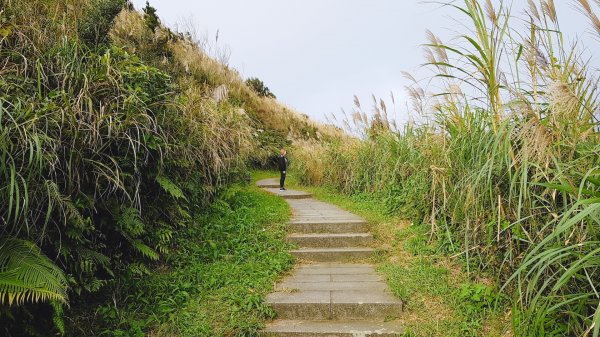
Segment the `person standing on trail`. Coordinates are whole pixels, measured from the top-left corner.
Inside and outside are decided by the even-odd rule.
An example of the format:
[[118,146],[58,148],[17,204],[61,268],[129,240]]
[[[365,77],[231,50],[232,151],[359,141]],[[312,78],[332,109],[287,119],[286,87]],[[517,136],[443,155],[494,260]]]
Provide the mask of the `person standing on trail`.
[[284,186],[285,182],[286,174],[287,167],[289,162],[286,156],[287,154],[286,150],[282,148],[279,155],[277,159],[279,171],[280,171],[280,191],[284,191],[286,190]]

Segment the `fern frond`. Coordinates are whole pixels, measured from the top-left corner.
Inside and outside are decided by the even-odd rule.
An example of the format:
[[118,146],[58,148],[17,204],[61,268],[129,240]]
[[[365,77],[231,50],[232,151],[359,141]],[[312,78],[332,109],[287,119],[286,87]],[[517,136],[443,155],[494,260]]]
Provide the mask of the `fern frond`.
[[87,292],[92,293],[96,292],[106,285],[106,280],[102,280],[94,278],[93,280],[84,285],[84,288]]
[[[69,197],[63,195],[60,191],[58,185],[54,182],[46,179],[45,183],[46,191],[48,196],[50,209],[54,208],[56,205],[61,212],[66,221],[72,221],[77,227],[82,227],[85,222],[84,218]],[[49,212],[47,216],[51,216]]]
[[146,257],[152,260],[158,260],[159,258],[159,254],[154,250],[139,240],[133,240],[132,243],[133,247],[140,253]]
[[51,301],[67,303],[67,281],[62,270],[58,267],[47,257],[41,251],[36,245],[28,241],[11,238],[0,240],[0,304],[19,305],[26,303],[31,303]]
[[54,327],[58,330],[61,335],[65,335],[64,313],[64,309],[62,303],[55,301],[51,301],[50,303],[53,309],[52,320],[54,324]]
[[136,208],[128,207],[119,210],[116,216],[116,220],[119,227],[121,231],[125,236],[135,238],[145,233],[145,226],[141,219],[139,212]]
[[110,275],[114,277],[114,273],[110,267],[111,261],[109,257],[99,252],[93,250],[87,249],[82,249],[79,253],[82,259],[93,261],[95,264],[99,265]]
[[163,176],[160,175],[156,177],[157,184],[158,183],[163,189],[163,190],[170,194],[173,198],[178,199],[182,199],[187,200],[182,190],[174,183],[169,179]]

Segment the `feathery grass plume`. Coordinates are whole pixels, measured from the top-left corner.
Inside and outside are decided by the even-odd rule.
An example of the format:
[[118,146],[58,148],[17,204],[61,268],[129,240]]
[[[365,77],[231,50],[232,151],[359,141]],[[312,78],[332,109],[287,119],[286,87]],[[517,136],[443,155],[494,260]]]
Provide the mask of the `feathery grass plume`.
[[529,12],[530,15],[539,20],[540,18],[540,14],[538,10],[537,4],[536,4],[535,0],[528,0]]
[[486,0],[485,5],[485,11],[487,15],[488,18],[493,25],[497,25],[499,20],[498,15],[491,0]]
[[541,3],[542,9],[546,16],[547,15],[554,24],[557,24],[558,22],[557,12],[555,7],[554,0],[548,0],[546,1]]
[[429,55],[429,59],[434,62],[438,61],[442,63],[449,63],[449,58],[446,49],[442,47],[443,45],[442,41],[431,31],[427,30],[427,36],[429,43],[429,47],[430,45],[436,57],[430,56]]
[[322,185],[325,181],[325,175],[326,177],[324,161],[326,158],[326,149],[322,143],[314,141],[299,141],[294,144],[293,155],[294,169],[298,174],[301,183],[312,185]]
[[431,53],[426,64],[451,71],[452,75],[445,72],[437,76],[441,78],[447,78],[456,79],[469,85],[484,94],[490,109],[494,111],[495,121],[492,126],[496,128],[500,122],[503,111],[501,88],[501,75],[500,62],[504,56],[503,41],[507,34],[509,16],[504,11],[504,6],[502,1],[497,11],[490,1],[486,2],[485,9],[478,1],[464,0],[464,7],[451,3],[445,4],[457,9],[466,16],[472,25],[473,36],[465,35],[461,36],[467,47],[444,44],[434,43],[425,46],[444,49],[453,56],[457,58],[449,62],[442,62],[433,57]]
[[[589,1],[590,0],[578,0],[575,2],[578,2],[580,11],[590,20],[592,27],[598,37],[600,37],[600,19],[596,13],[595,13],[593,8]],[[599,7],[600,5],[600,4],[596,1],[598,5]]]

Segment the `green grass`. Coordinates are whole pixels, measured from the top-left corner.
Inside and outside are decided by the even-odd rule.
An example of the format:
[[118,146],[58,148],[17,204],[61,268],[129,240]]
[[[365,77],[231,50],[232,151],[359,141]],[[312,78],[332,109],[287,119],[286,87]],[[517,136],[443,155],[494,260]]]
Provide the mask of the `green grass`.
[[428,227],[414,224],[406,227],[398,227],[394,230],[394,237],[387,259],[380,263],[378,270],[386,277],[393,293],[406,302],[406,316],[407,336],[489,336],[500,336],[503,330],[510,330],[510,323],[501,321],[499,314],[504,307],[502,305],[495,307],[497,299],[501,301],[497,285],[477,276],[472,278],[464,271],[463,264],[441,253],[434,243],[429,243]]
[[[235,186],[224,192],[205,214],[198,215],[192,225],[181,229],[176,238],[177,248],[166,256],[165,263],[157,266],[151,270],[121,280],[114,285],[115,301],[108,299],[96,307],[88,307],[86,312],[96,311],[97,317],[88,322],[84,313],[71,320],[68,331],[73,331],[73,336],[96,336],[99,331],[108,336],[255,336],[265,320],[273,316],[272,311],[263,301],[265,295],[270,292],[278,276],[290,268],[292,260],[284,240],[285,231],[283,225],[289,217],[290,211],[284,200],[261,191],[252,184],[248,186]],[[75,307],[73,313],[81,312],[82,307]]]
[[[500,336],[510,330],[510,322],[502,316],[503,306],[495,307],[496,299],[500,299],[497,286],[480,275],[472,274],[470,278],[464,269],[462,261],[450,258],[430,239],[428,226],[411,224],[400,216],[385,211],[385,207],[379,198],[365,194],[348,196],[328,186],[300,186],[297,174],[292,168],[286,184],[289,188],[309,191],[319,200],[331,203],[365,218],[370,224],[378,245],[386,249],[387,254],[379,254],[378,271],[385,276],[392,292],[406,303],[405,311],[400,318],[405,323],[406,329],[405,337],[420,336],[438,336],[443,337],[482,336],[491,337]],[[263,172],[253,174],[260,179],[277,176],[278,172]]]

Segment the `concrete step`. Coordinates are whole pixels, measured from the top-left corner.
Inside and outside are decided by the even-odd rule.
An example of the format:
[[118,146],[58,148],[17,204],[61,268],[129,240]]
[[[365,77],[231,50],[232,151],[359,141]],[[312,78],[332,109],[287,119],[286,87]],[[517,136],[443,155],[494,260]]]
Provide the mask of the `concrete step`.
[[272,183],[274,184],[270,184],[258,185],[258,187],[263,188],[279,189],[280,187],[279,183]]
[[306,192],[293,190],[287,190],[281,191],[278,187],[276,188],[264,188],[266,191],[273,194],[281,197],[285,199],[308,199],[312,198],[312,194]]
[[383,320],[387,318],[398,318],[402,311],[402,302],[389,293],[376,289],[365,288],[360,290],[338,290],[328,291],[320,290],[310,291],[275,292],[267,295],[267,302],[276,313],[279,319],[303,320]]
[[304,193],[286,193],[286,191],[283,191],[283,194],[279,195],[283,198],[286,199],[308,199],[312,198],[312,194]]
[[368,246],[372,244],[373,236],[368,233],[326,233],[322,234],[316,233],[312,233],[308,234],[292,234],[287,236],[287,241],[295,244],[299,247],[345,247]]
[[364,233],[368,231],[368,223],[363,220],[292,220],[287,224],[288,232],[293,233],[328,233],[332,234],[351,233]]
[[390,337],[397,336],[403,333],[404,329],[400,323],[395,321],[390,322],[372,321],[304,321],[282,320],[278,320],[272,322],[267,325],[266,329],[261,332],[261,336],[266,337],[352,337],[360,336],[361,337]]
[[307,264],[298,266],[294,271],[293,277],[285,278],[294,280],[304,278],[310,281],[310,277],[323,277],[330,276],[325,280],[360,281],[378,281],[382,279],[380,275],[376,273],[373,265],[367,264],[334,263],[319,263],[317,264]]
[[264,179],[257,181],[256,185],[261,188],[280,188],[279,181],[277,178],[267,178],[269,179]]
[[276,291],[307,291],[322,290],[326,291],[341,290],[361,290],[366,288],[370,289],[384,291],[388,289],[387,284],[383,282],[377,281],[349,282],[339,281],[337,282],[283,282],[276,287]]
[[347,262],[364,260],[371,257],[375,249],[360,247],[337,247],[335,248],[303,248],[295,250],[291,250],[290,253],[297,258],[305,261],[320,262]]
[[383,277],[375,272],[375,268],[371,265],[365,264],[328,263],[320,263],[318,264],[307,264],[297,267],[293,272],[293,274],[285,278],[281,283],[302,283],[325,282],[380,282],[385,281]]

